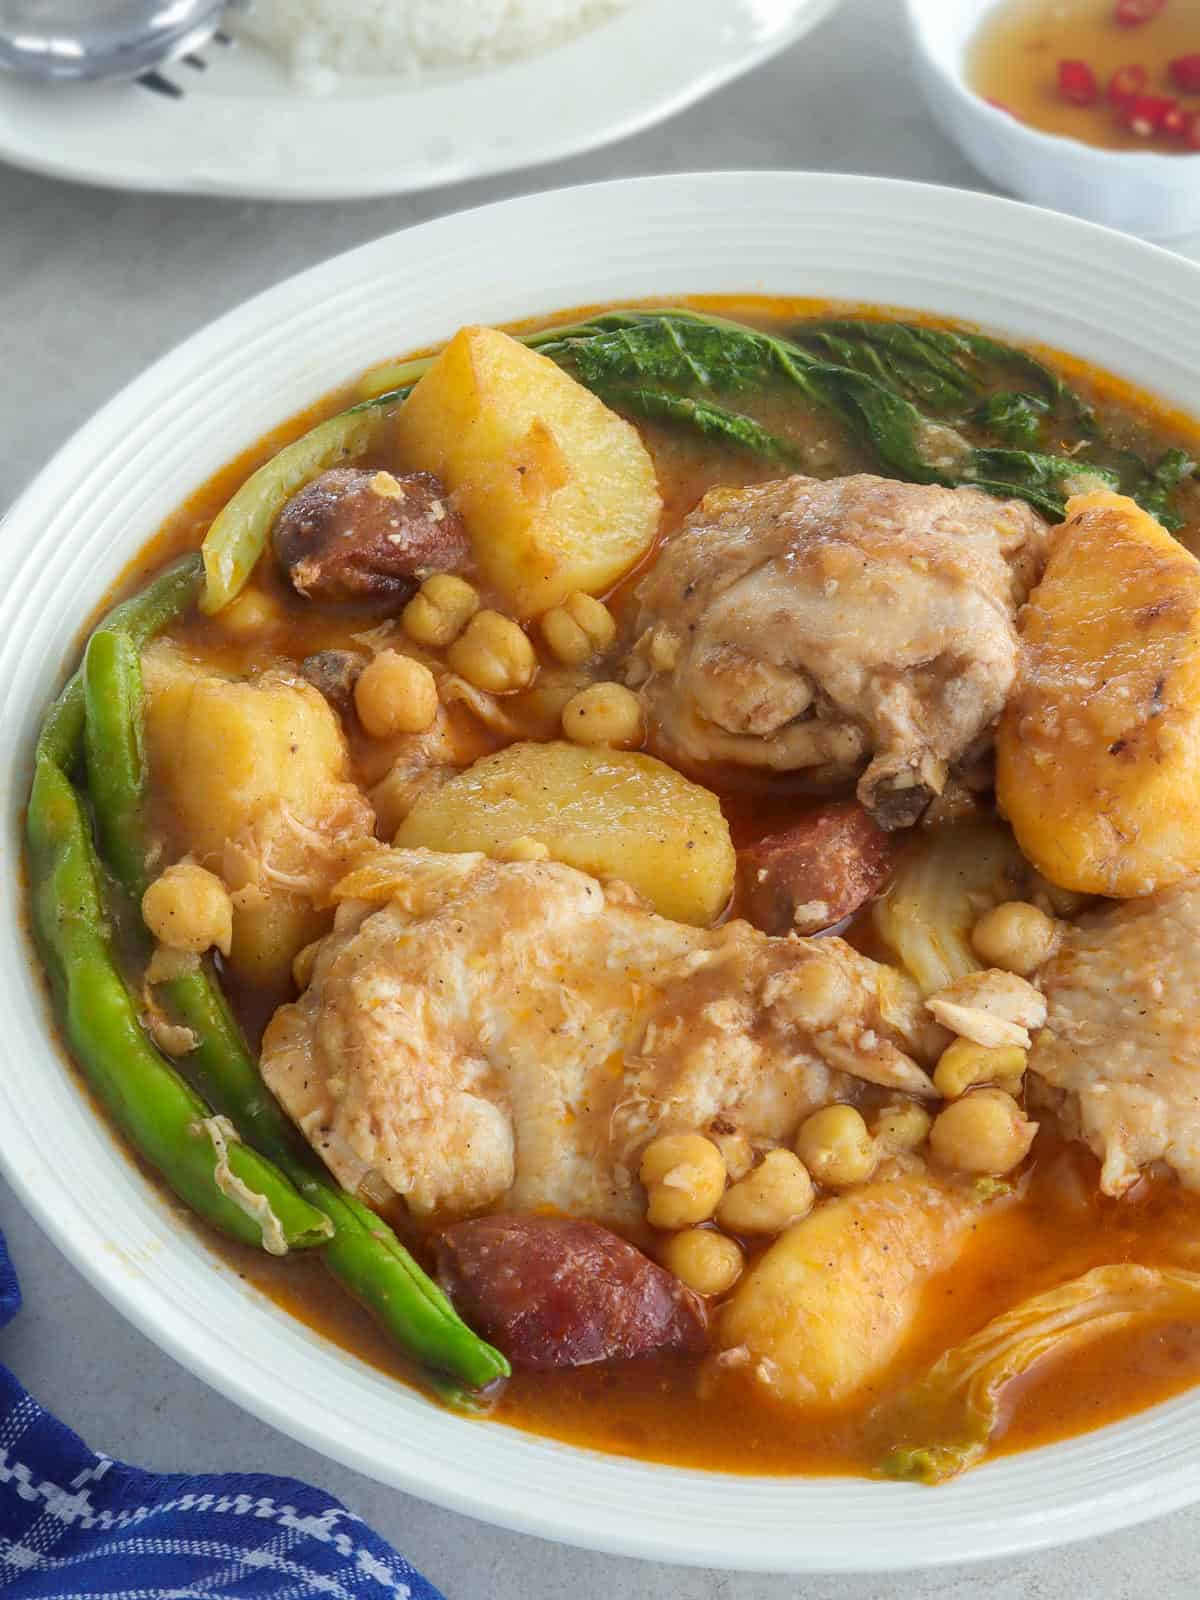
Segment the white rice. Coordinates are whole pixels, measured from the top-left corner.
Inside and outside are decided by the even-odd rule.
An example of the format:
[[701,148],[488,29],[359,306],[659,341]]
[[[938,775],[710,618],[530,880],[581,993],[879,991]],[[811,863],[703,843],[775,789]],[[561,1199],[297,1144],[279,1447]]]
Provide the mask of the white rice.
[[626,9],[634,0],[257,0],[250,13],[238,21],[239,31],[258,40],[286,63],[300,80],[313,88],[331,87],[334,74],[393,74],[415,79],[430,71],[486,67],[545,50]]

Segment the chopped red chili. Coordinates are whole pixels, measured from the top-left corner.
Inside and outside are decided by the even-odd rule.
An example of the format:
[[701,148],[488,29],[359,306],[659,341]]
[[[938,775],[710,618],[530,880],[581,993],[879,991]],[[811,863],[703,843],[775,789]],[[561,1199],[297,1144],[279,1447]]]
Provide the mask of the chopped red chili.
[[1172,138],[1183,136],[1187,128],[1189,120],[1189,114],[1176,102],[1164,114],[1160,123],[1160,131],[1165,135]]
[[1165,122],[1172,112],[1178,109],[1178,102],[1168,97],[1148,95],[1138,95],[1122,109],[1123,120],[1130,131],[1139,137],[1150,138],[1164,129]]
[[1126,105],[1137,96],[1145,92],[1149,79],[1149,75],[1146,68],[1138,64],[1129,64],[1116,69],[1110,78],[1107,90],[1107,96],[1110,102],[1118,107]]
[[1117,0],[1114,10],[1114,19],[1119,25],[1127,27],[1139,26],[1152,20],[1165,8],[1166,0]]
[[1193,53],[1176,58],[1169,63],[1168,70],[1170,78],[1175,87],[1186,93],[1200,93],[1200,53]]
[[1099,87],[1095,74],[1089,65],[1081,60],[1064,60],[1058,62],[1058,90],[1061,97],[1076,105],[1087,106],[1095,103],[1099,95]]

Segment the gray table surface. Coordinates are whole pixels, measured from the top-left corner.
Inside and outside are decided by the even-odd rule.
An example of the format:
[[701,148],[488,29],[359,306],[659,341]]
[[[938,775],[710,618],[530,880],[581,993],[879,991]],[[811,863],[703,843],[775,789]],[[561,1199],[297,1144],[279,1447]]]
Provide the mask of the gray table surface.
[[[116,194],[59,184],[0,167],[0,510],[93,409],[162,352],[229,307],[300,268],[383,233],[455,209],[530,190],[633,174],[716,168],[808,168],[871,173],[967,187],[983,187],[980,177],[930,124],[915,89],[900,25],[898,0],[847,0],[842,11],[791,52],[662,127],[584,158],[412,198],[299,207]],[[248,1416],[202,1385],[125,1324],[54,1250],[0,1181],[0,1217],[25,1290],[26,1308],[0,1339],[0,1356],[40,1398],[102,1449],[161,1470],[241,1469],[289,1474],[318,1483],[340,1497],[401,1548],[453,1600],[609,1600],[780,1600],[800,1593],[812,1600],[968,1600],[1126,1600],[1151,1586],[1157,1600],[1194,1596],[1200,1567],[1200,1507],[1137,1530],[1028,1560],[890,1578],[789,1579],[672,1568],[595,1555],[492,1529],[421,1503],[336,1466]]]

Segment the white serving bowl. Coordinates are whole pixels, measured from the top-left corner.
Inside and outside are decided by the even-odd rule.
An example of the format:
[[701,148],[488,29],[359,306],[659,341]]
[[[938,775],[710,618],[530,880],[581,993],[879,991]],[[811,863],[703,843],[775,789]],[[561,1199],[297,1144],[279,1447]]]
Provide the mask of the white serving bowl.
[[1038,131],[987,102],[966,83],[966,60],[971,39],[986,15],[1005,0],[905,0],[919,80],[934,118],[979,169],[1000,186],[1038,204],[1153,239],[1173,239],[1200,227],[1200,155],[1163,154],[1153,150],[1117,151],[1099,149],[1070,138]]
[[37,721],[76,648],[81,623],[162,518],[241,447],[383,356],[445,338],[463,321],[500,322],[628,297],[736,292],[840,297],[968,318],[1019,340],[1042,340],[1103,364],[1176,405],[1200,412],[1200,268],[1133,240],[995,198],[866,178],[725,172],[613,183],[526,198],[428,223],[341,256],[243,305],[163,359],[109,404],[54,458],[11,512],[0,547],[0,797],[6,822],[0,929],[7,1068],[0,1076],[0,1164],[20,1196],[75,1265],[141,1330],[228,1397],[314,1448],[410,1493],[516,1529],[611,1551],[721,1567],[800,1571],[904,1568],[1010,1554],[1110,1531],[1200,1498],[1200,1391],[1069,1443],[989,1464],[940,1490],[865,1480],[731,1477],[613,1458],[452,1415],[322,1339],[243,1283],[165,1204],[113,1142],[53,1041],[24,926],[20,830]]

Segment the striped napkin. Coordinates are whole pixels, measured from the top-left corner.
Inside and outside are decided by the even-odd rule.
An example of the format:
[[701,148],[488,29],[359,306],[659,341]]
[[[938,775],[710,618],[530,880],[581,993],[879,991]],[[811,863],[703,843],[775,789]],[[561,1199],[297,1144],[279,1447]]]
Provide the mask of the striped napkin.
[[[234,1597],[238,1600],[443,1600],[439,1593],[381,1538],[332,1497],[295,1480],[256,1474],[157,1474],[124,1464],[95,1451],[35,1401],[6,1367],[0,1365],[0,1591],[7,1600],[179,1600],[183,1597]],[[0,1233],[0,1327],[9,1322],[21,1306],[17,1278]]]

